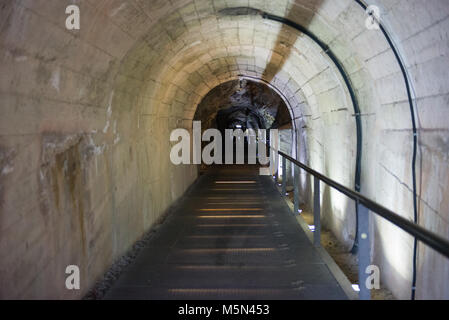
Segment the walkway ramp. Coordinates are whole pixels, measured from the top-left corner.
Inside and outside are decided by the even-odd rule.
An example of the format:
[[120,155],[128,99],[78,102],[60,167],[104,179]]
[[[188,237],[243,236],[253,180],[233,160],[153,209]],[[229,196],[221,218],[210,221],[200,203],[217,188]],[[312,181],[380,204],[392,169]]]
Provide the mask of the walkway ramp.
[[269,176],[259,176],[257,166],[214,166],[204,173],[190,192],[177,205],[174,213],[163,223],[148,247],[141,252],[136,260],[121,276],[106,296],[106,299],[186,299],[190,300],[205,299],[268,299],[272,300],[285,299],[347,299],[346,295],[333,276],[317,251],[312,245],[294,217]]

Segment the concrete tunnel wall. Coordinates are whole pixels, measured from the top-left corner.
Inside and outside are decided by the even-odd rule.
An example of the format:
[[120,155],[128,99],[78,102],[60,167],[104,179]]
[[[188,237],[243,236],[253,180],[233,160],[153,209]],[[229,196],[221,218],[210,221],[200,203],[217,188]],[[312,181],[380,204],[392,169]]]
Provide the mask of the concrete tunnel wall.
[[[313,168],[350,187],[354,187],[356,144],[354,112],[346,87],[335,66],[321,49],[306,36],[276,22],[264,20],[259,16],[228,16],[219,14],[220,9],[248,6],[290,19],[306,27],[330,47],[342,63],[354,87],[361,109],[363,130],[362,193],[406,217],[413,218],[411,171],[412,130],[405,87],[399,67],[385,38],[380,32],[366,29],[364,10],[354,0],[300,0],[198,1],[86,0],[74,1],[81,9],[81,30],[72,32],[65,29],[65,9],[72,1],[50,0],[4,0],[0,5],[0,92],[1,96],[0,145],[0,298],[81,298],[114,260],[127,250],[196,179],[196,166],[174,167],[169,160],[169,132],[176,127],[190,128],[197,105],[211,89],[240,75],[262,78],[280,90],[288,100],[298,131],[298,157]],[[382,20],[397,45],[413,84],[419,129],[419,163],[418,180],[420,224],[444,236],[449,237],[448,162],[448,82],[447,78],[449,5],[446,0],[386,0],[367,2],[381,7]],[[373,220],[373,262],[381,268],[381,281],[399,298],[409,299],[411,286],[412,238],[378,218]],[[449,282],[449,263],[426,246],[419,246],[417,298],[449,298],[449,288],[440,284]],[[323,220],[349,249],[353,241],[355,220],[353,204],[336,192],[322,187]],[[70,264],[80,265],[82,286],[80,291],[65,290],[65,267]],[[303,187],[310,189],[310,180],[303,175]]]

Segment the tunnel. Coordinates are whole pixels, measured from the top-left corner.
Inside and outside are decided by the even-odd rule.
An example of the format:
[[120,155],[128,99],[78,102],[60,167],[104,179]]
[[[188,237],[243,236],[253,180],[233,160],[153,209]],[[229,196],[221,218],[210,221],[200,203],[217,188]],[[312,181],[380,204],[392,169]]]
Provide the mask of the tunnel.
[[[139,245],[149,252],[145,261],[151,266],[166,246],[180,231],[163,232],[165,227],[177,219],[191,208],[206,208],[206,197],[215,196],[216,183],[229,181],[229,196],[253,209],[245,197],[253,182],[257,184],[248,199],[284,214],[290,204],[296,211],[279,218],[285,228],[293,228],[304,213],[317,211],[323,231],[327,230],[346,254],[356,260],[362,250],[366,259],[380,270],[380,285],[395,299],[449,299],[449,260],[442,252],[371,209],[365,233],[360,232],[360,202],[340,191],[345,189],[395,213],[401,219],[442,239],[440,247],[446,247],[449,236],[449,33],[449,3],[445,0],[145,0],[48,0],[42,1],[0,0],[0,299],[84,299],[112,270],[134,258],[132,253]],[[292,159],[279,158],[278,171],[262,177],[253,165],[173,164],[169,155],[176,142],[169,140],[174,129],[183,129],[192,135],[196,120],[202,123],[201,129],[256,129],[277,130],[279,151]],[[67,288],[68,265],[79,269],[80,287],[73,290]],[[317,189],[315,172],[343,187],[339,190],[322,180]],[[299,225],[296,232],[285,231],[293,237],[303,237]],[[210,249],[193,247],[185,250],[203,250],[205,260]],[[359,240],[367,237],[370,244],[364,250]],[[314,171],[302,170],[291,159]],[[253,253],[238,250],[238,256]],[[186,298],[179,289],[177,298]]]

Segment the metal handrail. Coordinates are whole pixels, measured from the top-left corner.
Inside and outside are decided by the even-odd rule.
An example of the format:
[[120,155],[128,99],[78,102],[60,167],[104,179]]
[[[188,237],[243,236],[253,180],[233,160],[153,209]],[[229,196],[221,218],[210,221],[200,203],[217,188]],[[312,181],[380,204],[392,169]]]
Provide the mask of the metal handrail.
[[384,218],[422,242],[426,244],[441,254],[448,258],[449,258],[449,241],[446,239],[434,233],[411,221],[404,218],[379,204],[367,198],[360,193],[352,190],[325,176],[300,162],[288,155],[276,149],[276,153],[293,163],[310,174],[352,199],[361,204],[374,213]]

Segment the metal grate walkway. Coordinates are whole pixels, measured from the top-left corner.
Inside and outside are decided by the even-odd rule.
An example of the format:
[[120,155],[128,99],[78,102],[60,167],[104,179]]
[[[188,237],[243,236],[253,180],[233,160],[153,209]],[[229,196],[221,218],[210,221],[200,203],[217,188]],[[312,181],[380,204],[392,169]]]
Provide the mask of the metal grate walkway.
[[269,177],[258,175],[258,168],[254,166],[217,166],[211,168],[201,177],[192,191],[181,201],[176,210],[162,225],[148,247],[143,250],[135,261],[120,278],[106,296],[107,299],[275,299],[347,299],[345,294],[300,227]]

